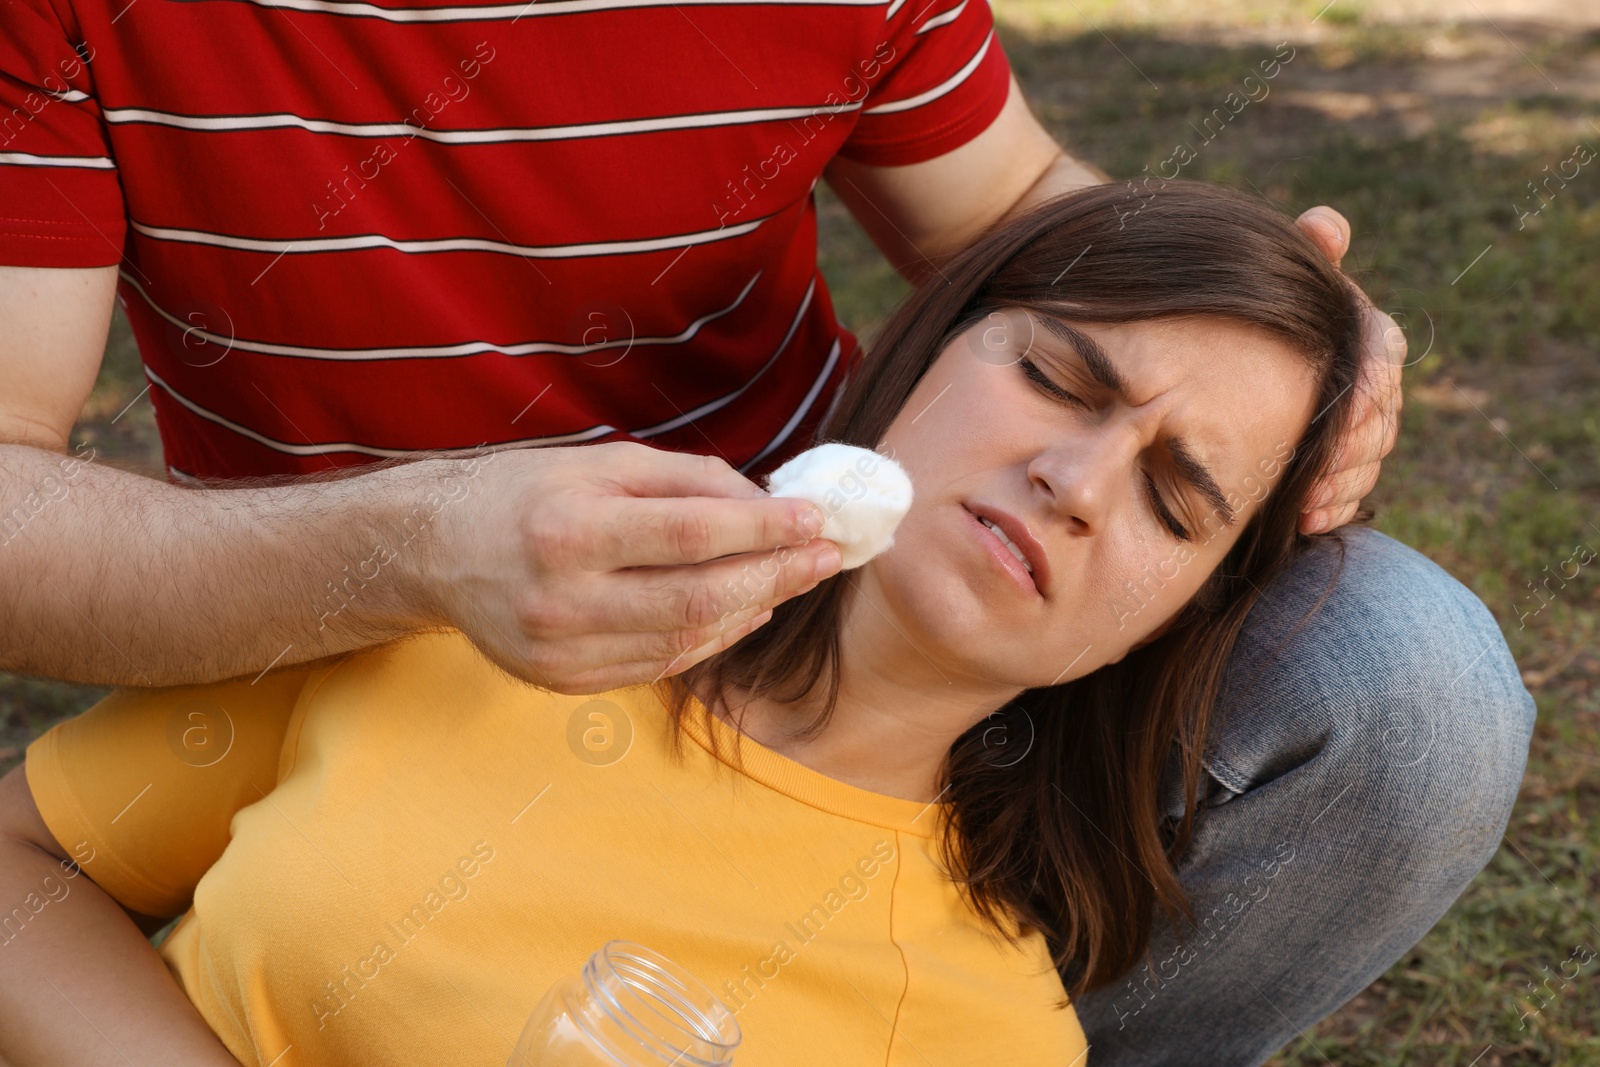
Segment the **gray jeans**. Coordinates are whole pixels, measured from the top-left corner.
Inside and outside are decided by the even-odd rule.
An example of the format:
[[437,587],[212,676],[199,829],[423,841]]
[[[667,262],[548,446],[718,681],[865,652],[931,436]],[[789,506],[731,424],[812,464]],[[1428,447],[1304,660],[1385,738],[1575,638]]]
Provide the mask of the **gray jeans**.
[[[1536,710],[1495,620],[1477,596],[1420,553],[1372,529],[1351,526],[1339,534],[1347,547],[1343,573],[1316,618],[1291,637],[1295,625],[1320,596],[1338,559],[1337,545],[1323,543],[1304,554],[1253,609],[1232,659],[1207,766],[1209,795],[1178,873],[1198,920],[1180,944],[1159,912],[1147,966],[1076,1001],[1094,1066],[1201,1064],[1213,1067],[1255,1066],[1355,996],[1425,935],[1496,852],[1523,775]],[[1181,812],[1179,783],[1169,780],[1167,811]]]

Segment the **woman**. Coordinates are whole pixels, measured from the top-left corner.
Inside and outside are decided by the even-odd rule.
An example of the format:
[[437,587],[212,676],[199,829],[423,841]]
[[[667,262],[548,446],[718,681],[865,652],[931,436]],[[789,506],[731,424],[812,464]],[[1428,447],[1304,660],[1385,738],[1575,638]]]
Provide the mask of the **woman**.
[[[1174,916],[1184,905],[1171,865],[1190,827],[1158,822],[1157,774],[1173,752],[1185,762],[1192,811],[1206,726],[1230,647],[1257,591],[1296,549],[1295,520],[1345,421],[1358,368],[1359,313],[1343,278],[1284,216],[1236,192],[1174,181],[1131,202],[1126,188],[1099,187],[1054,200],[984,236],[896,310],[820,435],[890,454],[910,473],[917,495],[888,552],[779,606],[768,623],[678,676],[593,697],[552,696],[505,677],[455,632],[433,633],[251,681],[116,694],[33,743],[25,767],[40,836],[135,916],[184,916],[159,950],[176,988],[124,921],[100,950],[119,992],[187,1042],[185,1062],[228,1063],[198,1040],[183,997],[243,1064],[501,1064],[542,991],[612,937],[645,943],[687,967],[734,1009],[745,1036],[738,1064],[1082,1063],[1083,1037],[1065,997],[1110,981],[1137,962],[1158,908]],[[0,1049],[22,1066],[52,1038],[37,1029],[0,1036]]]

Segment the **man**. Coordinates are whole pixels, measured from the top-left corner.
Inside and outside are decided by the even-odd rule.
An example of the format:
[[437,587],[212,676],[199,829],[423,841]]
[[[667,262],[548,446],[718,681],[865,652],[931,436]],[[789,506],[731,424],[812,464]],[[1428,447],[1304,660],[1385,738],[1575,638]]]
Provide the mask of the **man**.
[[[993,222],[1106,175],[1069,157],[1029,114],[982,0],[568,1],[478,6],[270,0],[181,4],[112,0],[8,0],[0,14],[0,325],[0,492],[13,520],[1,557],[6,668],[91,683],[157,685],[257,674],[431,626],[457,626],[507,671],[568,694],[597,692],[679,671],[748,632],[773,605],[837,570],[837,553],[814,533],[816,509],[765,497],[752,481],[805,447],[861,351],[836,318],[815,260],[814,183],[824,176],[899,270],[917,281]],[[1532,708],[1491,616],[1460,584],[1404,546],[1365,529],[1352,535],[1344,573],[1316,622],[1289,633],[1327,581],[1327,552],[1311,554],[1265,598],[1241,644],[1195,844],[1180,867],[1198,920],[1181,945],[1168,933],[1153,943],[1150,969],[1077,1005],[1099,1063],[1255,1063],[1353,995],[1424,934],[1493,852],[1520,779]],[[172,485],[62,455],[99,363],[114,291],[129,313],[145,363]],[[1393,442],[1399,406],[1397,330],[1374,310],[1361,415],[1306,531],[1348,522]],[[1324,207],[1301,222],[1336,262],[1349,241],[1344,219]],[[214,481],[293,474],[334,475],[291,484],[204,489]]]

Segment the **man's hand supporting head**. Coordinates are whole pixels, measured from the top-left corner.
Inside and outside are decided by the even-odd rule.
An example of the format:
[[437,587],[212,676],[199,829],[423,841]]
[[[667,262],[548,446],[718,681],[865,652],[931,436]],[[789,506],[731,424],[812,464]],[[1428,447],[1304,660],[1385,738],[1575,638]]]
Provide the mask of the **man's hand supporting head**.
[[[1299,530],[1307,534],[1327,531],[1346,523],[1354,516],[1363,497],[1375,487],[1382,461],[1396,444],[1403,398],[1401,380],[1408,348],[1404,333],[1392,317],[1375,307],[1360,289],[1352,285],[1364,308],[1363,341],[1363,372],[1358,384],[1351,424],[1346,428],[1335,458],[1335,467],[1312,492],[1308,509],[1301,516]],[[1350,223],[1333,208],[1319,205],[1301,214],[1296,222],[1336,266],[1340,266],[1350,244]]]

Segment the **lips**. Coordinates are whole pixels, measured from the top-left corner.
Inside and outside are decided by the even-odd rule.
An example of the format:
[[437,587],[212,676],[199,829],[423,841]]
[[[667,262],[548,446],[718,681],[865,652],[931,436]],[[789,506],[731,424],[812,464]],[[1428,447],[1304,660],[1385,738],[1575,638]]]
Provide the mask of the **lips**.
[[[994,528],[1002,543],[1008,541],[1020,551],[1022,560],[1030,571],[1034,586],[1041,596],[1049,589],[1050,569],[1048,555],[1040,542],[1020,519],[998,507],[974,502],[963,506],[980,521]],[[1018,554],[1012,550],[1013,557]]]

